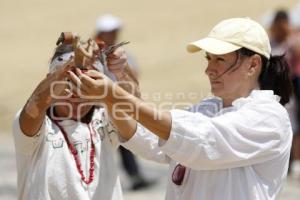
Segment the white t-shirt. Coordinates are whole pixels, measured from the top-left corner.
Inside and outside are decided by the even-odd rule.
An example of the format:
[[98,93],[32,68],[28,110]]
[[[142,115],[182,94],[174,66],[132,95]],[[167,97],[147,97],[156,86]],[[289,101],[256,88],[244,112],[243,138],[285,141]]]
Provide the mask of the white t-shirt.
[[[95,199],[112,200],[122,200],[123,198],[117,169],[114,157],[115,150],[118,146],[118,138],[113,127],[104,114],[104,109],[97,109],[94,113],[91,125],[94,131],[92,138],[95,145],[95,159],[94,180],[88,186],[81,180],[81,176],[77,169],[74,158],[69,149],[61,131],[50,118],[46,116],[41,128],[36,136],[32,137],[28,137],[22,133],[19,123],[19,118],[20,112],[18,113],[14,122],[13,129],[16,151],[18,178],[18,199],[23,200],[60,200],[64,199],[77,200],[91,200]],[[84,176],[88,179],[89,175],[91,146],[90,131],[87,124],[70,120],[65,120],[58,123],[66,131],[69,140],[77,150]]]
[[[170,135],[167,141],[158,140],[149,130],[139,125],[135,134],[131,139],[122,145],[146,159],[169,164],[168,183],[166,195],[166,200],[268,200],[279,199],[279,195],[287,174],[292,138],[292,131],[290,122],[287,112],[284,107],[279,104],[277,96],[271,91],[259,91],[253,90],[249,97],[235,100],[231,108],[222,108],[222,101],[217,98],[208,99],[197,105],[192,109],[195,113],[181,110],[172,110],[172,127]],[[181,185],[174,184],[172,180],[172,174],[178,162],[187,167]]]

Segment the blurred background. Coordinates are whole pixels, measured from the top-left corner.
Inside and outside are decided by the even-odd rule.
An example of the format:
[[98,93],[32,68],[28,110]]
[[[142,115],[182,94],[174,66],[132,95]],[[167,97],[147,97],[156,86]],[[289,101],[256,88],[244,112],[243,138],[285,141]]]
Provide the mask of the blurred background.
[[[119,41],[127,40],[131,43],[125,47],[134,57],[139,66],[139,76],[140,84],[143,95],[146,100],[157,104],[166,100],[173,102],[196,102],[208,95],[209,87],[208,81],[204,73],[205,63],[204,57],[202,53],[189,55],[185,49],[186,43],[199,39],[207,34],[214,25],[223,19],[233,17],[249,17],[259,21],[268,28],[273,11],[281,9],[294,12],[299,2],[295,0],[254,0],[250,1],[230,0],[223,1],[219,0],[202,1],[190,0],[153,0],[149,1],[133,0],[122,1],[114,0],[105,1],[95,0],[84,1],[70,0],[54,0],[50,1],[42,0],[0,0],[0,54],[1,62],[0,85],[0,199],[16,199],[16,173],[14,153],[14,146],[11,135],[11,125],[15,114],[24,104],[36,86],[46,75],[50,58],[55,47],[55,42],[62,31],[73,31],[78,33],[84,38],[92,37],[95,32],[97,18],[101,15],[110,13],[121,19],[123,25]],[[121,174],[125,190],[125,199],[131,200],[164,199],[166,166],[158,165],[147,161],[139,160],[141,172],[146,179],[156,183],[143,190],[132,190],[128,176],[121,167]],[[287,185],[284,190],[282,199],[292,200],[300,198],[300,181],[289,179]],[[296,25],[297,20],[293,20]],[[184,95],[175,95],[180,93]]]

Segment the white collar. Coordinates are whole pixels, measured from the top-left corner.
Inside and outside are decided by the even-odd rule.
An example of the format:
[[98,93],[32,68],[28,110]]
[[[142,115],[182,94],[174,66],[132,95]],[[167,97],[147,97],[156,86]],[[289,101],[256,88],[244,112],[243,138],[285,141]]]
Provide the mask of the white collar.
[[271,90],[252,90],[248,97],[242,97],[237,99],[232,102],[232,106],[227,107],[223,107],[223,102],[221,98],[216,96],[215,96],[202,100],[200,104],[202,104],[206,102],[215,104],[215,108],[217,107],[219,108],[217,110],[215,109],[214,115],[219,115],[223,114],[227,112],[230,112],[238,109],[244,105],[248,102],[252,101],[254,99],[272,99],[276,101],[280,101],[280,97],[276,95],[273,94],[275,93]]
[[274,95],[274,92],[271,90],[252,90],[248,97],[242,97],[237,99],[232,102],[232,106],[238,108],[239,108],[245,104],[246,103],[254,99],[272,99],[278,102],[280,99],[281,98],[277,95]]

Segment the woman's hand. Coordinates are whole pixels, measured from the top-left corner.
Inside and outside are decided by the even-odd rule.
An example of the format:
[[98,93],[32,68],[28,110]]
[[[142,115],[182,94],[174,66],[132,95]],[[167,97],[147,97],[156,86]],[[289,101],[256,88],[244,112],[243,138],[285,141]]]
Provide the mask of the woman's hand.
[[61,99],[68,98],[68,96],[71,96],[71,93],[69,89],[70,88],[70,84],[67,80],[67,76],[68,76],[67,72],[73,68],[74,70],[75,66],[74,61],[72,58],[61,67],[55,71],[51,73],[47,74],[47,78],[45,80],[45,85],[44,83],[45,88],[51,87],[50,88],[50,90],[51,102],[55,102],[56,100]]
[[115,51],[107,56],[107,64],[109,71],[113,73],[117,78],[121,76],[124,71],[125,67],[128,65],[127,60],[127,56],[124,49],[122,48],[117,48]]
[[36,117],[41,111],[45,111],[51,104],[55,98],[62,95],[66,88],[67,82],[65,81],[64,80],[67,74],[66,74],[73,66],[74,68],[73,62],[74,61],[70,59],[69,61],[65,63],[62,67],[51,73],[47,74],[47,77],[43,80],[40,83],[34,91],[28,101],[24,108],[25,108],[26,113],[30,114],[32,118],[33,117]]
[[125,50],[122,48],[117,48],[112,54],[108,55],[107,60],[107,64],[109,71],[113,73],[115,76],[117,80],[120,87],[136,97],[140,97],[140,92],[138,80],[136,76],[136,75],[128,64],[127,57]]
[[68,74],[73,86],[73,92],[81,98],[83,99],[104,101],[111,97],[113,92],[113,83],[110,79],[100,72],[99,72],[95,70],[90,70],[83,72],[80,69],[76,68],[75,73],[73,71],[69,71]]

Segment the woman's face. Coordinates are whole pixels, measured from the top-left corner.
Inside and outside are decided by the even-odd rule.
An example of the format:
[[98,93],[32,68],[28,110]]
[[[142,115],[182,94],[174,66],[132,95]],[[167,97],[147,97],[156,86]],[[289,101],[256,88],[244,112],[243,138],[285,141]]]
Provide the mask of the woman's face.
[[[248,95],[247,92],[249,92],[256,87],[259,72],[255,72],[256,68],[252,68],[253,66],[252,57],[241,56],[238,52],[233,52],[227,54],[221,55],[217,55],[206,53],[206,56],[208,63],[205,73],[206,73],[210,81],[211,87],[211,91],[214,95],[219,97],[223,99],[231,99],[233,100],[240,97]],[[256,77],[252,75],[257,74]]]

